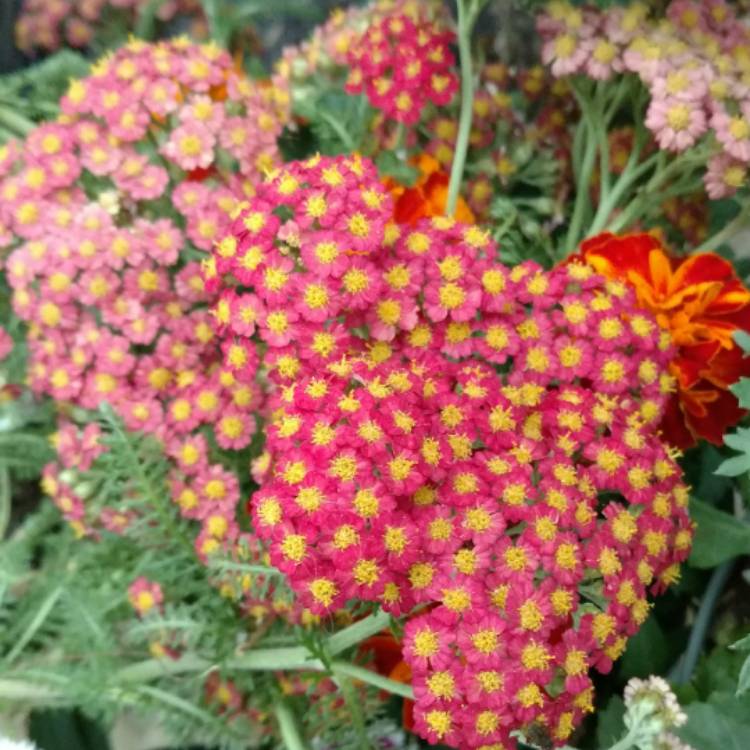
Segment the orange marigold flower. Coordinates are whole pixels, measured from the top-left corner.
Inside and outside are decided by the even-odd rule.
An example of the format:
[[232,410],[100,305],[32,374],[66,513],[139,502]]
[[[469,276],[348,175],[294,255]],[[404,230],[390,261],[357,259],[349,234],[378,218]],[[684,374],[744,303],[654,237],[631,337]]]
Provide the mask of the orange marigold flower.
[[[379,674],[407,685],[411,685],[412,677],[412,671],[403,659],[401,642],[395,638],[390,631],[386,630],[365,640],[360,646],[360,652],[365,654],[372,653],[372,667]],[[404,699],[402,709],[402,725],[406,730],[411,731],[414,724],[414,700]]]
[[662,244],[658,237],[650,234],[633,234],[621,236],[605,233],[585,241],[581,247],[581,256],[598,272],[610,278],[626,281],[633,287],[639,304],[653,313],[661,327],[669,332],[678,351],[670,366],[678,388],[670,402],[662,427],[665,438],[680,449],[690,447],[701,437],[715,444],[721,444],[723,434],[745,414],[728,387],[744,375],[750,375],[750,357],[745,356],[732,337],[735,330],[750,331],[750,292],[737,277],[732,264],[714,253],[704,253],[683,257],[675,257]]
[[[409,162],[418,169],[420,174],[415,184],[409,188],[389,179],[384,183],[394,197],[394,220],[400,224],[412,224],[423,218],[444,215],[448,196],[449,175],[440,169],[440,163],[431,155],[423,153]],[[457,221],[468,224],[475,224],[475,218],[467,203],[459,197],[454,217]]]

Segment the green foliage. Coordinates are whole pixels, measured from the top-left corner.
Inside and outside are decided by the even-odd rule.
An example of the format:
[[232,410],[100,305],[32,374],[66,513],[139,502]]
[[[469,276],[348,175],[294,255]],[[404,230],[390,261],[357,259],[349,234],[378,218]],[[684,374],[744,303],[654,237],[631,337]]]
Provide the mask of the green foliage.
[[201,5],[207,19],[212,40],[221,46],[227,48],[231,47],[233,37],[242,31],[250,24],[269,19],[275,20],[284,16],[301,18],[312,24],[325,20],[325,9],[307,0],[251,0],[201,0]]
[[616,742],[622,734],[623,719],[625,712],[625,706],[623,701],[618,695],[614,695],[607,703],[606,707],[602,710],[598,712],[598,719],[596,736],[597,746],[600,748],[607,748]]
[[307,120],[315,140],[314,150],[329,156],[351,153],[362,150],[363,145],[367,139],[374,113],[364,95],[351,96],[336,88],[322,89],[310,86],[306,89],[296,91],[293,106],[295,115]]
[[524,259],[532,259],[546,267],[552,266],[555,261],[555,255],[549,236],[545,231],[538,213],[533,207],[506,196],[499,196],[492,202],[491,215],[494,221],[493,236],[500,246],[500,258],[505,264],[513,265]]
[[645,622],[641,628],[629,641],[625,652],[620,663],[620,678],[627,679],[634,677],[644,677],[665,672],[669,666],[671,655],[667,637],[657,619],[652,615]]
[[[737,690],[737,696],[740,696],[750,691],[750,656],[749,654],[742,665],[738,679]],[[731,648],[736,651],[745,652],[750,651],[750,634],[731,645]]]
[[21,386],[25,378],[26,358],[25,327],[13,313],[10,303],[10,295],[6,280],[0,276],[0,325],[12,338],[14,345],[10,354],[0,361],[0,540],[9,522],[12,488],[12,482],[19,480],[30,480],[39,476],[42,468],[54,455],[48,439],[54,423],[51,403],[37,400]]
[[[747,474],[750,470],[750,428],[739,427],[732,433],[724,434],[724,443],[741,454],[724,461],[716,470],[717,475],[735,477]],[[737,398],[741,408],[750,410],[750,378],[742,377],[738,382],[730,386],[730,389]],[[734,335],[734,339],[747,355],[750,351],[750,335],[743,331],[737,331]]]
[[740,427],[733,433],[727,433],[724,437],[724,443],[729,447],[741,453],[722,462],[716,470],[716,474],[723,476],[736,477],[747,473],[750,469],[750,428],[744,428]]
[[57,114],[59,101],[68,88],[70,79],[84,77],[88,72],[88,63],[82,55],[69,49],[62,49],[39,63],[15,73],[0,76],[0,143],[11,137],[22,137],[38,120],[54,118]]
[[416,181],[419,176],[418,170],[405,162],[393,151],[384,151],[377,155],[375,162],[381,177],[390,177],[400,184],[406,186],[412,186]]
[[695,748],[701,750],[746,750],[750,745],[750,705],[731,696],[718,694],[709,703],[697,702],[687,706],[688,724],[677,732],[681,738]]
[[693,546],[689,561],[692,566],[699,568],[711,568],[737,556],[750,553],[750,525],[740,521],[732,516],[696,498],[691,498],[691,516],[697,525]]
[[715,446],[707,443],[703,443],[690,450],[686,455],[681,463],[685,476],[686,483],[692,487],[694,496],[700,498],[704,501],[713,505],[719,504],[730,495],[733,487],[733,482],[730,478],[716,475],[715,471],[724,459],[723,453]]
[[[237,606],[232,592],[240,588],[257,601],[289,600],[291,595],[276,570],[219,558],[204,566],[194,552],[195,527],[179,515],[168,486],[169,464],[154,437],[128,433],[110,408],[104,405],[98,416],[107,450],[87,472],[72,479],[92,515],[108,506],[132,513],[133,521],[119,536],[102,530],[95,538],[77,539],[71,528],[61,524],[57,510],[48,504],[0,546],[0,711],[21,706],[77,706],[106,725],[125,709],[157,718],[177,743],[191,741],[229,748],[258,747],[264,742],[264,724],[242,712],[229,721],[206,698],[206,677],[214,671],[233,682],[242,695],[251,696],[253,708],[271,715],[281,693],[278,670],[291,669],[297,680],[309,664],[310,673],[296,713],[304,718],[303,734],[334,740],[341,749],[361,749],[364,723],[351,728],[352,706],[358,706],[368,721],[379,712],[378,687],[349,682],[348,708],[342,709],[335,693],[311,696],[315,686],[330,675],[340,681],[349,681],[344,673],[338,678],[335,658],[350,658],[360,641],[383,628],[389,620],[383,613],[367,618],[368,611],[353,610],[353,616],[365,618],[329,637],[332,622],[315,629],[292,625],[276,615],[250,617]],[[159,583],[164,593],[163,605],[138,618],[127,599],[128,586],[140,575]],[[154,647],[173,656],[153,657]],[[338,711],[342,720],[331,723],[331,711]],[[276,591],[268,590],[272,578]]]

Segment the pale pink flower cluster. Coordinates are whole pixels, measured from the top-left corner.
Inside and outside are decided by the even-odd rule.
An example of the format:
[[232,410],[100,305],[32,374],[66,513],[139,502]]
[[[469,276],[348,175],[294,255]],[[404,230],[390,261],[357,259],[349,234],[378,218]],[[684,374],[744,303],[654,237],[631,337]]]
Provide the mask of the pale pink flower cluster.
[[44,470],[44,487],[77,534],[96,536],[102,528],[122,534],[135,519],[134,511],[122,511],[123,497],[115,497],[114,507],[101,508],[100,498],[82,490],[81,474],[107,471],[95,463],[101,452],[98,428],[83,411],[108,403],[128,430],[151,435],[162,443],[170,463],[168,492],[182,515],[200,525],[194,547],[201,558],[234,545],[240,531],[234,515],[239,498],[238,478],[222,465],[223,452],[245,449],[252,440],[261,393],[221,367],[222,349],[211,327],[212,294],[204,289],[199,262],[231,223],[230,216],[266,170],[280,162],[276,141],[283,125],[283,91],[253,82],[237,71],[229,54],[215,47],[178,39],[153,45],[135,40],[95,65],[92,75],[72,83],[61,103],[61,118],[33,129],[24,142],[0,147],[0,221],[7,229],[7,275],[14,313],[27,324],[28,384],[30,391],[76,407],[75,422],[61,423],[57,446],[58,460]]
[[746,182],[750,153],[750,62],[747,51],[750,46],[750,32],[739,20],[732,6],[725,0],[672,0],[664,18],[653,16],[648,3],[640,1],[603,10],[575,7],[565,0],[553,0],[537,24],[543,39],[542,58],[557,77],[581,74],[602,82],[619,73],[636,74],[648,89],[651,97],[645,122],[662,150],[683,152],[713,135],[719,147],[710,159],[705,179],[707,194],[714,199],[731,195]]

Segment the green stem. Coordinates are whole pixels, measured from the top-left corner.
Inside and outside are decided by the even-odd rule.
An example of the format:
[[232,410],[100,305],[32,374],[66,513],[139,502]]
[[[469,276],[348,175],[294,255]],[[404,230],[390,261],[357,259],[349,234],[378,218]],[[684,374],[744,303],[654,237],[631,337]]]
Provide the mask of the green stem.
[[630,91],[631,84],[633,77],[629,75],[624,75],[621,80],[609,105],[604,112],[605,120],[608,125],[616,114],[622,102]]
[[409,685],[390,679],[363,667],[342,661],[334,661],[331,665],[332,671],[336,674],[343,675],[366,683],[392,694],[413,700],[414,698],[413,688]]
[[[600,164],[606,160],[608,170],[608,146],[606,138],[606,123],[602,120],[601,89],[597,89],[596,94],[593,98],[577,81],[571,78],[570,85],[583,115],[582,122],[588,135],[587,141],[585,134],[580,137],[585,140],[582,162],[578,165],[575,201],[565,243],[564,254],[574,251],[581,236],[584,219],[590,205],[589,191],[588,190],[596,161],[597,152],[600,152]],[[601,171],[602,187],[602,196],[608,189],[608,180]]]
[[36,634],[42,626],[63,593],[63,589],[60,585],[47,597],[39,608],[36,614],[21,636],[15,643],[13,647],[3,660],[6,665],[10,664],[14,661]]
[[339,121],[331,114],[321,108],[316,114],[329,125],[339,138],[344,146],[346,152],[352,153],[357,150],[356,144],[353,137]]
[[459,124],[451,171],[446,208],[446,214],[451,217],[455,214],[467,156],[473,115],[474,87],[471,46],[470,41],[472,29],[484,0],[457,0],[458,20],[458,38],[461,78],[461,100]]
[[295,717],[288,705],[284,700],[279,699],[274,708],[274,712],[278,723],[281,736],[287,750],[306,750],[306,745],[299,730]]
[[592,137],[586,142],[583,160],[579,173],[579,177],[576,189],[576,197],[573,212],[566,239],[565,254],[574,251],[577,246],[577,241],[580,235],[586,208],[589,200],[588,193],[588,188],[593,170],[597,151],[597,140]]
[[[255,649],[227,660],[224,666],[230,669],[241,671],[269,671],[296,670],[325,672],[329,669],[303,646]],[[176,660],[160,659],[150,659],[135,663],[120,669],[113,677],[113,683],[128,684],[146,683],[164,677],[195,673],[207,673],[219,666],[216,662],[201,657],[196,654],[186,653]],[[326,651],[332,656],[336,656],[385,628],[390,623],[390,616],[383,612],[377,612],[329,637],[326,646]],[[409,687],[341,661],[335,661],[336,669],[347,676],[362,680],[395,694],[412,697]],[[0,682],[0,698],[13,698],[12,686],[17,685],[24,687],[27,683],[9,680]],[[41,608],[44,618],[56,600],[56,596]],[[39,614],[32,625],[43,622]],[[48,695],[62,699],[57,693],[50,691]],[[38,691],[45,694],[46,688],[42,685]],[[18,695],[25,694],[19,687]],[[35,632],[38,626],[29,629]]]
[[9,525],[11,513],[11,498],[10,475],[9,469],[0,463],[0,541],[4,539]]
[[647,218],[652,212],[659,209],[663,201],[669,198],[693,193],[700,185],[700,181],[689,178],[664,191],[657,193],[645,190],[639,193],[627,207],[607,226],[607,231],[617,233],[622,231],[638,220]]
[[[266,648],[255,649],[229,660],[226,665],[232,669],[249,671],[280,670],[296,670],[325,671],[325,667],[320,660],[313,658],[306,647],[294,647]],[[195,672],[208,671],[215,665],[211,662],[193,654],[185,654],[178,661],[151,659],[136,663],[121,669],[116,677],[116,681],[129,682],[145,682],[164,676]],[[390,623],[390,616],[382,611],[370,615],[328,638],[327,643],[327,652],[332,656],[336,656],[382,630]]]
[[[610,168],[610,152],[608,136],[608,128],[611,115],[605,114],[603,102],[605,94],[602,88],[603,84],[597,81],[596,99],[599,103],[598,109],[592,113],[594,116],[601,115],[600,122],[594,122],[599,148],[600,195],[599,203],[604,202],[609,194],[611,181]],[[622,81],[614,100],[618,100],[619,91],[623,89],[624,85]]]
[[25,703],[46,706],[53,704],[60,704],[65,701],[65,697],[60,693],[52,688],[37,684],[20,680],[8,679],[0,679],[0,702],[4,701]]
[[714,570],[702,600],[694,623],[691,630],[686,650],[670,673],[671,680],[677,684],[684,684],[689,681],[698,662],[718,600],[737,560],[732,559],[725,562]]
[[596,214],[588,232],[588,236],[599,233],[606,226],[612,213],[621,199],[635,182],[656,163],[656,158],[654,154],[636,168],[639,153],[638,149],[634,149],[626,167],[604,201],[599,204]]
[[[621,231],[637,220],[647,215],[649,211],[658,207],[665,198],[686,194],[699,186],[692,171],[694,166],[704,164],[706,154],[704,149],[697,149],[692,152],[687,152],[680,156],[663,168],[666,157],[665,152],[661,151],[657,155],[655,171],[648,183],[640,189],[631,202],[624,208],[623,212],[607,226],[607,230],[616,233]],[[659,192],[659,188],[663,185],[675,174],[682,174],[676,185],[665,191]]]
[[328,650],[331,655],[335,656],[385,629],[391,622],[390,615],[382,611],[378,611],[331,636],[328,640]]
[[750,202],[748,202],[742,208],[736,216],[722,229],[710,237],[692,252],[697,253],[717,249],[727,241],[731,239],[744,228],[750,218]]
[[624,737],[609,748],[607,750],[629,750],[634,746],[636,738],[638,733],[634,730],[630,730]]

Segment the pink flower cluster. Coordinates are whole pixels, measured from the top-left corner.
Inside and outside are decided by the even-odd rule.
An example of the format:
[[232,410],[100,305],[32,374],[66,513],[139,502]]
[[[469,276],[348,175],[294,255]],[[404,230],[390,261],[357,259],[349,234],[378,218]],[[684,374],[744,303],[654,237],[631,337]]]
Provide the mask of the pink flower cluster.
[[[542,727],[554,744],[563,745],[593,700],[589,668],[607,671],[649,613],[648,597],[675,580],[693,536],[680,469],[655,432],[673,381],[666,371],[672,348],[650,315],[639,310],[626,286],[597,277],[590,268],[576,263],[548,272],[529,262],[510,270],[496,261],[497,249],[483,230],[438,217],[405,230],[389,222],[389,200],[363,200],[364,193],[378,194],[370,164],[342,157],[286,166],[252,198],[214,254],[208,282],[225,286],[216,313],[228,358],[266,341],[273,394],[267,454],[254,473],[261,486],[250,502],[255,532],[269,544],[271,559],[314,612],[328,613],[351,598],[376,602],[396,615],[418,612],[407,624],[404,654],[414,673],[417,730],[424,738],[462,747],[504,747],[513,729]],[[259,330],[240,328],[246,301]]]
[[455,36],[427,18],[413,18],[404,13],[393,13],[379,20],[372,20],[366,31],[348,49],[347,60],[350,70],[345,90],[351,93],[365,92],[370,103],[387,117],[401,123],[414,124],[419,120],[427,103],[442,107],[452,100],[458,87],[458,79],[454,70],[454,58],[449,46]]
[[583,74],[597,80],[605,80],[618,73],[635,73],[648,89],[651,97],[645,123],[662,149],[678,152],[691,148],[709,134],[714,136],[720,148],[711,158],[705,178],[706,188],[710,198],[720,198],[732,194],[746,182],[750,153],[750,98],[747,87],[746,51],[750,42],[750,33],[727,0],[671,0],[664,18],[651,18],[648,4],[641,2],[601,10],[576,8],[565,0],[554,0],[539,20],[538,27],[544,41],[542,56],[556,76]]
[[393,337],[398,321],[415,313],[406,307],[379,318],[374,302],[387,291],[375,261],[388,235],[398,228],[388,222],[393,206],[373,164],[356,156],[337,158],[315,157],[308,161],[287,163],[251,197],[230,232],[217,243],[210,263],[203,269],[209,289],[221,288],[223,276],[231,273],[238,285],[223,289],[213,312],[215,326],[223,340],[225,364],[240,379],[256,367],[254,332],[269,348],[263,363],[283,379],[295,377],[300,368],[300,357],[315,368],[340,358],[348,341],[348,330],[334,321],[344,310],[357,312],[362,321],[371,324],[381,338]]
[[[245,184],[278,159],[274,140],[282,125],[271,88],[259,88],[236,72],[227,53],[179,40],[150,46],[137,41],[98,64],[93,76],[71,84],[60,122],[40,126],[29,135],[22,150],[12,143],[0,163],[0,212],[14,247],[6,262],[14,312],[28,324],[29,385],[33,391],[90,410],[107,401],[131,430],[154,434],[162,443],[173,464],[172,495],[184,515],[202,523],[196,546],[201,557],[232,542],[238,533],[234,510],[240,496],[236,477],[216,461],[217,450],[237,450],[248,446],[256,428],[251,416],[261,401],[258,387],[237,381],[232,372],[221,367],[222,350],[211,326],[212,295],[205,291],[199,262],[230,223],[229,215],[245,195]],[[123,519],[85,516],[85,498],[75,495],[78,476],[52,465],[45,475],[61,511],[85,534],[100,526],[122,528]],[[61,467],[82,470],[79,441],[86,443],[88,426],[81,437],[71,438],[70,456],[61,446]],[[70,425],[61,435],[78,432]]]
[[[76,48],[85,48],[91,43],[97,31],[109,24],[116,23],[120,15],[127,27],[132,27],[137,16],[149,6],[149,0],[24,0],[15,28],[16,43],[19,49],[27,53],[38,51],[51,52],[64,45]],[[160,3],[155,16],[161,21],[169,21],[179,13],[201,18],[200,4],[194,0],[170,0]]]

